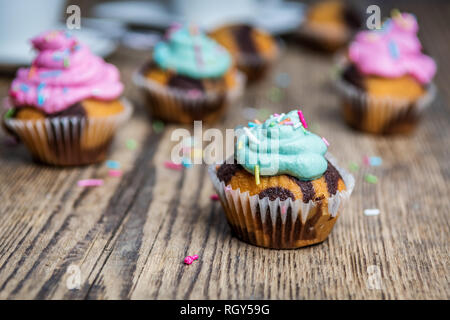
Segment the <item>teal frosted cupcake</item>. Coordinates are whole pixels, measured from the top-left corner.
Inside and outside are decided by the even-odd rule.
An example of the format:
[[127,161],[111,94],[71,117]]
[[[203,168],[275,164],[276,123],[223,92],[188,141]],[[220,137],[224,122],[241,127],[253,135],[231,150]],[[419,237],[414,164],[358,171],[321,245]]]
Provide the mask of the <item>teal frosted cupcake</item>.
[[225,49],[194,27],[187,27],[175,26],[168,30],[165,39],[157,44],[153,51],[149,62],[135,74],[134,80],[137,85],[142,88],[147,96],[148,106],[153,116],[164,120],[185,123],[190,123],[195,120],[201,120],[212,122],[218,119],[223,113],[227,105],[234,99],[241,95],[244,83],[244,78],[233,65],[231,57]]

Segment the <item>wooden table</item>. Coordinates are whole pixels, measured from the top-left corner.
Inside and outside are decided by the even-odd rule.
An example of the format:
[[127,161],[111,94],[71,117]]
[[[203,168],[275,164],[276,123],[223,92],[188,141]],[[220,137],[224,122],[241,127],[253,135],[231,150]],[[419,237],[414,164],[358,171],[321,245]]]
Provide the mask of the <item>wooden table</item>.
[[[125,95],[134,102],[136,110],[132,119],[118,134],[109,157],[121,163],[124,174],[121,178],[108,177],[105,164],[76,168],[54,168],[33,163],[23,146],[12,147],[0,145],[0,298],[17,299],[185,299],[421,299],[449,298],[449,213],[450,143],[449,83],[450,65],[448,61],[450,32],[448,26],[449,2],[434,2],[427,5],[410,1],[399,8],[412,10],[420,18],[423,43],[439,63],[439,74],[436,79],[441,91],[417,132],[411,137],[380,137],[354,132],[345,125],[340,117],[337,98],[330,85],[331,58],[289,43],[272,73],[264,82],[248,89],[242,100],[234,105],[218,128],[231,128],[246,121],[242,114],[242,107],[266,108],[274,112],[286,111],[300,105],[317,133],[328,138],[331,151],[344,167],[353,161],[361,164],[363,155],[380,155],[384,161],[381,167],[362,166],[355,174],[356,186],[350,202],[327,241],[322,244],[298,250],[277,251],[255,247],[242,242],[232,236],[219,203],[209,200],[213,190],[205,166],[199,165],[180,171],[167,170],[163,165],[175,143],[169,138],[176,125],[167,125],[162,133],[153,132],[139,93],[130,81],[132,71],[145,61],[147,54],[122,48],[109,59],[120,68],[126,87]],[[279,103],[269,99],[267,93],[274,85],[274,77],[281,72],[287,72],[292,80]],[[106,184],[96,188],[79,188],[76,181],[87,178],[103,178]],[[367,285],[372,269],[381,271],[381,289],[370,289]],[[10,77],[0,79],[0,96],[6,96]],[[183,264],[184,256],[198,254],[200,259],[189,266]],[[369,184],[363,178],[369,172],[379,178],[378,184]],[[380,208],[379,216],[364,216],[365,208]],[[135,151],[126,148],[127,139],[134,139],[139,143]],[[79,288],[70,289],[78,274],[81,280]]]

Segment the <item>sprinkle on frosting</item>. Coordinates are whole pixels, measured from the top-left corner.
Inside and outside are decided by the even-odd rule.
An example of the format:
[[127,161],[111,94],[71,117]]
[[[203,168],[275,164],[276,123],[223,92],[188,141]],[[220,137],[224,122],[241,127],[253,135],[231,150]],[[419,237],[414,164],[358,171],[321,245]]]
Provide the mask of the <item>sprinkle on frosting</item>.
[[433,59],[422,53],[422,46],[417,36],[418,28],[418,24],[415,15],[393,11],[393,17],[385,22],[381,30],[368,31],[364,31],[357,34],[349,49],[349,58],[363,74],[392,78],[410,75],[417,79],[420,83],[425,84],[430,83],[435,74],[436,70],[436,65]]
[[318,178],[323,175],[327,168],[327,162],[324,156],[327,151],[327,146],[322,138],[306,130],[302,124],[298,110],[293,110],[287,114],[273,115],[264,122],[260,124],[256,124],[250,128],[244,127],[243,130],[237,129],[237,139],[235,153],[237,162],[243,166],[247,171],[255,176],[255,181],[258,182],[260,175],[267,176],[286,174],[293,176],[301,180],[312,180]]
[[196,28],[182,27],[179,26],[170,28],[165,40],[160,42],[155,46],[153,56],[156,63],[163,69],[173,69],[179,74],[195,78],[208,78],[219,77],[226,73],[231,65],[231,58],[227,51],[213,40],[202,33]]
[[[32,39],[32,45],[37,51],[37,55],[30,68],[23,68],[19,69],[11,85],[10,98],[15,106],[33,106],[48,114],[59,112],[86,98],[95,98],[101,100],[110,100],[118,98],[123,90],[123,86],[119,79],[119,72],[115,66],[105,63],[100,57],[94,56],[87,47],[79,43],[76,38],[63,31],[51,31],[42,34]],[[99,91],[93,92],[94,87]]]

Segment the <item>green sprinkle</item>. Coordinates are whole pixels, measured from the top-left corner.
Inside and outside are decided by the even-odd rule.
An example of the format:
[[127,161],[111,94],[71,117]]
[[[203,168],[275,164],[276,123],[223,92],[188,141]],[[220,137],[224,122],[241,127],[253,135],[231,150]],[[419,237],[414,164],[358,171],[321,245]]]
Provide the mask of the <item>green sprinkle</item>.
[[377,177],[371,174],[367,174],[366,176],[365,174],[365,178],[366,182],[370,183],[375,184],[377,183],[378,179]]
[[269,126],[271,127],[275,126],[275,122],[271,122]]
[[9,109],[8,109],[4,115],[4,118],[7,119],[12,118],[14,116],[15,112],[15,108],[11,108]]
[[280,88],[274,87],[268,91],[268,98],[273,102],[280,102],[283,98],[283,93]]
[[64,67],[67,68],[69,67],[70,63],[69,58],[67,57],[65,57],[63,63],[64,63]]
[[157,121],[153,121],[152,126],[153,129],[155,133],[161,133],[164,129],[164,123],[162,121],[156,120]]
[[357,163],[353,162],[352,161],[349,165],[349,169],[354,172],[355,172],[359,170],[359,165]]
[[267,119],[272,113],[271,111],[265,108],[261,108],[263,109],[258,109],[257,114],[258,115],[254,118],[263,119]]
[[133,139],[128,139],[126,142],[126,147],[131,150],[132,150],[136,149],[137,145],[137,142]]

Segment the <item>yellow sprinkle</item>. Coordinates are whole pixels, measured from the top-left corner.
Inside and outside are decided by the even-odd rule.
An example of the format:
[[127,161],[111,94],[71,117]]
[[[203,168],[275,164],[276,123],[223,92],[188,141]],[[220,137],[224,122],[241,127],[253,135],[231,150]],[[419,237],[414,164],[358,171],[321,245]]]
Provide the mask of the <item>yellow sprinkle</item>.
[[260,183],[260,178],[259,165],[255,165],[255,179],[256,185],[259,185]]
[[241,141],[239,141],[238,147],[238,151],[239,150],[243,148],[243,142]]

